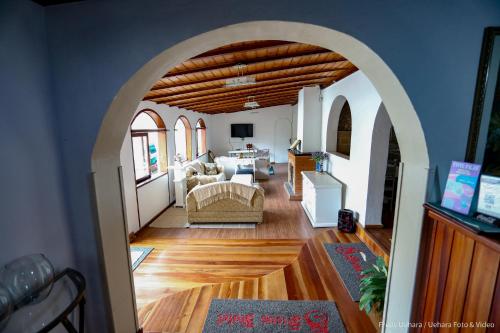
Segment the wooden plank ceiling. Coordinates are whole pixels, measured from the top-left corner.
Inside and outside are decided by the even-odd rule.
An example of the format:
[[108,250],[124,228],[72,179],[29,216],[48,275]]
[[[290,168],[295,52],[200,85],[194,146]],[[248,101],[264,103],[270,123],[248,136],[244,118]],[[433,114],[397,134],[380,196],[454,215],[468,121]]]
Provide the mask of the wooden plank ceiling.
[[[233,43],[207,52],[185,61],[172,69],[152,87],[143,99],[209,114],[235,112],[245,110],[244,103],[250,99],[259,103],[261,107],[292,104],[297,103],[298,91],[305,86],[319,85],[323,88],[346,77],[358,69],[340,54],[317,46],[292,42],[268,40]],[[256,83],[243,86],[227,87],[225,80],[243,75],[254,77]]]

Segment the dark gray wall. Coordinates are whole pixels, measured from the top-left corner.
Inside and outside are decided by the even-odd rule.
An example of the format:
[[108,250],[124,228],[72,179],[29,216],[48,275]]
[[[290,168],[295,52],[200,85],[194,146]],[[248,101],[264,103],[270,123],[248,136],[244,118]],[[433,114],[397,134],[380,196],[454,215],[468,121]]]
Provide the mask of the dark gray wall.
[[[440,178],[437,183],[442,186],[452,159],[463,160],[483,30],[485,26],[500,25],[500,3],[496,0],[471,1],[357,0],[269,0],[239,1],[222,0],[210,1],[192,0],[88,1],[79,3],[47,7],[46,12],[49,52],[52,73],[57,134],[64,170],[64,190],[77,266],[89,279],[89,312],[91,331],[104,324],[106,315],[102,303],[102,274],[96,246],[95,221],[91,207],[89,177],[91,152],[103,117],[113,97],[130,76],[150,59],[173,44],[195,35],[221,26],[245,21],[269,19],[307,22],[332,28],[349,34],[364,42],[382,57],[400,79],[415,107],[424,128],[432,165],[438,166]],[[37,145],[37,168],[22,166],[27,178],[20,187],[14,177],[7,182],[16,195],[10,195],[8,211],[15,221],[37,216],[41,224],[51,220],[47,215],[56,214],[55,222],[63,218],[62,199],[57,190],[46,191],[58,183],[55,177],[59,172],[51,128],[47,92],[43,89],[46,75],[44,62],[36,56],[43,48],[43,42],[37,38],[41,28],[28,34],[33,43],[11,40],[13,50],[3,51],[12,59],[33,69],[24,74],[25,67],[20,65],[18,69],[27,78],[11,88],[17,112],[23,112],[22,116],[9,115],[9,128],[0,135],[14,141],[16,148]],[[7,16],[19,26],[27,24],[25,14],[14,12]],[[26,100],[26,82],[41,100]],[[12,132],[12,128],[33,128],[37,135]],[[20,174],[14,166],[1,166],[11,173]],[[6,71],[13,72],[12,64],[1,61]],[[26,213],[26,207],[37,207],[41,212]],[[15,225],[13,235],[25,229]],[[35,21],[44,21],[36,10]],[[31,80],[32,71],[42,71]],[[1,150],[12,151],[14,147],[10,145]],[[37,235],[32,242],[42,242]],[[59,234],[65,230],[61,224]],[[11,28],[13,34],[20,34]]]

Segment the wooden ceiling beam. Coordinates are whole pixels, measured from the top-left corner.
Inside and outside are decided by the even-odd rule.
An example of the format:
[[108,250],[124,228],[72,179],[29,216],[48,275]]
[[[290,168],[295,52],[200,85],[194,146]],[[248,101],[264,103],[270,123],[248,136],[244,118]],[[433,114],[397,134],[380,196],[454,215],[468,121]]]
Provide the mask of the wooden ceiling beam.
[[294,43],[289,41],[275,40],[259,40],[257,41],[249,41],[239,42],[228,44],[206,52],[192,58],[199,58],[233,52],[249,50],[257,48],[267,47],[288,44]]
[[[231,104],[209,107],[199,108],[195,108],[191,111],[204,112],[205,112],[221,110],[233,108],[239,108],[242,110],[251,110],[251,108],[247,108],[241,103],[233,103],[235,104]],[[259,107],[257,108],[262,108],[264,104],[265,105],[282,105],[293,104],[297,101],[292,98],[287,98],[289,99],[272,99],[259,102]]]
[[[285,78],[298,77],[304,75],[325,73],[323,74],[340,75],[347,71],[353,71],[353,67],[335,68],[336,62],[323,65],[317,65],[298,67],[291,69],[282,69],[265,72],[259,74],[253,75],[255,78],[257,83],[261,83],[266,81]],[[146,94],[145,98],[148,98],[160,96],[167,96],[175,94],[192,92],[225,87],[226,79],[216,79],[209,81],[205,81],[201,83],[192,83],[168,88],[153,90]]]
[[[246,111],[256,110],[254,109],[247,109],[242,106],[231,106],[233,107],[222,108],[204,109],[200,109],[196,111],[198,112],[210,114],[225,113],[235,112]],[[285,105],[291,104],[294,102],[282,101],[273,101],[275,102],[270,102],[262,103],[258,109],[266,108],[274,106]]]
[[[226,112],[236,112],[245,110],[244,105],[250,95],[260,104],[260,108],[278,105],[297,103],[299,90],[304,87],[316,85],[323,88],[346,77],[358,69],[341,55],[318,46],[293,42],[274,40],[256,40],[232,43],[206,52],[187,60],[176,66],[157,82],[143,99],[178,107],[211,114]],[[234,87],[225,87],[226,79],[248,74],[255,78],[256,84]],[[235,67],[236,64],[245,64],[245,67]]]
[[[196,110],[206,108],[216,107],[230,105],[240,105],[242,106],[249,100],[245,98],[241,98],[239,99],[229,100],[223,101],[216,103],[209,103],[192,105],[188,107],[182,107],[191,110]],[[274,96],[263,96],[252,100],[259,103],[270,100],[275,100],[279,99],[286,100],[297,100],[299,96],[295,93],[291,93],[282,95]]]
[[250,90],[254,90],[259,88],[268,87],[265,89],[271,89],[271,87],[291,83],[296,83],[316,79],[323,79],[327,78],[334,80],[337,78],[327,73],[319,73],[317,74],[308,74],[294,77],[277,79],[259,82],[255,84],[237,87],[226,87],[210,89],[195,92],[176,94],[166,96],[146,97],[143,99],[148,100],[152,100],[156,102],[168,102],[177,100],[177,101],[185,99],[196,98],[202,98],[209,95],[237,93],[241,91]]
[[225,85],[221,85],[214,87],[203,87],[199,89],[185,92],[181,91],[182,92],[161,93],[153,92],[148,93],[144,98],[145,100],[161,98],[169,98],[172,100],[177,98],[181,98],[185,96],[202,96],[225,91],[229,92],[239,88],[252,87],[260,87],[269,85],[295,81],[296,80],[301,80],[311,78],[318,78],[331,77],[334,79],[339,78],[343,75],[348,73],[350,71],[346,69],[344,70],[335,70],[321,71],[304,74],[296,74],[284,75],[277,78],[272,78],[261,80],[257,80],[255,84],[237,87],[226,87]]
[[265,59],[272,59],[281,58],[285,55],[302,55],[324,51],[330,51],[321,47],[307,44],[297,43],[288,43],[290,44],[279,45],[234,52],[230,52],[222,54],[206,56],[206,57],[191,58],[172,68],[165,76],[176,74],[185,74],[197,71],[201,69],[214,69],[218,67],[235,65],[241,63],[247,63]]
[[170,103],[169,106],[177,106],[190,109],[189,108],[194,105],[215,104],[222,102],[226,102],[231,100],[242,99],[246,99],[250,96],[255,96],[253,97],[258,98],[272,96],[277,96],[293,94],[297,94],[301,87],[291,87],[293,88],[282,89],[277,91],[271,90],[267,90],[249,95],[243,95],[233,96],[222,98],[210,99],[187,103]]
[[[167,102],[172,105],[211,100],[227,98],[233,96],[246,96],[248,88],[253,90],[255,94],[264,93],[268,93],[279,92],[285,90],[289,90],[293,88],[298,89],[297,86],[300,86],[300,82],[311,79],[301,79],[294,81],[286,82],[282,83],[284,84],[278,83],[274,85],[269,85],[257,87],[256,85],[250,86],[245,90],[230,90],[228,91],[210,95],[210,94],[181,99],[173,99]],[[322,77],[313,77],[312,79],[318,79],[328,78],[333,81],[337,78],[328,76]],[[288,83],[297,83],[297,85],[290,86],[282,85]],[[153,101],[157,101],[154,98]]]
[[[325,86],[331,84],[333,81],[333,79],[328,77],[326,78],[321,78],[305,80],[301,80],[296,82],[289,82],[281,84],[277,84],[272,86],[266,87],[251,88],[243,90],[221,93],[212,95],[211,98],[225,98],[239,96],[249,96],[254,95],[260,92],[273,90],[280,89],[290,88],[294,87],[299,89],[305,86],[309,86],[316,85]],[[180,100],[181,99],[164,101],[165,100],[152,100],[158,103],[163,103],[171,105],[175,105],[184,104],[190,102],[201,102],[207,100],[207,96],[200,96],[202,97],[197,97]]]
[[[243,105],[245,102],[250,101],[246,98],[237,98],[239,99],[235,99],[222,101],[215,103],[208,103],[192,105],[189,107],[194,108],[201,108],[218,106],[223,105],[234,104],[238,104]],[[281,95],[261,96],[253,98],[252,101],[260,102],[268,100],[283,99],[296,99],[298,98],[298,94],[291,92],[292,93],[288,93]]]
[[[251,75],[268,72],[271,68],[290,69],[312,65],[323,65],[333,63],[338,63],[341,67],[343,64],[355,67],[342,56],[334,52],[324,52],[300,56],[289,57],[277,59],[260,61],[260,62],[249,63],[245,69],[245,75]],[[220,79],[234,77],[238,75],[238,71],[232,66],[208,70],[201,70],[188,74],[167,76],[160,80],[153,86],[152,91],[185,84],[200,83],[212,80],[216,78]]]

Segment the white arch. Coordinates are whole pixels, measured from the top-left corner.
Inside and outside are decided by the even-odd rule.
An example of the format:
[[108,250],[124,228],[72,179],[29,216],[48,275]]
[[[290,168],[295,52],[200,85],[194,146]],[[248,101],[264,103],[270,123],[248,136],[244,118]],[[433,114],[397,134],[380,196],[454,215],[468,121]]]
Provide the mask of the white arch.
[[[351,36],[328,28],[303,23],[276,21],[252,21],[228,26],[204,33],[172,46],[148,62],[125,83],[113,100],[103,120],[92,154],[92,163],[103,255],[113,318],[114,329],[119,332],[131,332],[137,324],[133,291],[133,281],[129,267],[127,229],[123,219],[123,204],[119,185],[121,181],[120,150],[130,122],[137,107],[145,94],[162,75],[175,65],[198,54],[229,43],[248,40],[287,40],[317,45],[340,53],[366,74],[376,88],[384,103],[393,124],[400,145],[405,176],[401,189],[401,197],[396,213],[400,222],[394,232],[385,316],[385,320],[393,322],[407,322],[410,317],[412,296],[423,211],[422,206],[425,197],[427,170],[429,162],[424,134],[417,115],[405,91],[392,71],[371,49]],[[393,270],[394,266],[402,268]],[[397,293],[390,292],[397,289]]]
[[367,197],[367,207],[370,207],[370,214],[367,216],[365,221],[366,225],[380,225],[382,218],[382,212],[384,192],[385,178],[387,166],[387,160],[389,148],[390,129],[392,125],[383,103],[381,103],[378,109],[373,126],[371,145],[368,188]]
[[327,121],[326,140],[326,151],[334,154],[337,150],[337,138],[338,126],[342,109],[344,105],[348,101],[346,97],[342,95],[336,97],[331,106]]

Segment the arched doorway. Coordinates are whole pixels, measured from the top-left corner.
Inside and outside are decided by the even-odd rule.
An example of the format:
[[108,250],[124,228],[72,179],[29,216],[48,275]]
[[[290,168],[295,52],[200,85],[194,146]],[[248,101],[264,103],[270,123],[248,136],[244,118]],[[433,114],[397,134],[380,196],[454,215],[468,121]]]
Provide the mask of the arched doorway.
[[102,250],[115,331],[121,332],[132,331],[137,324],[132,281],[127,248],[127,229],[123,219],[123,199],[120,190],[121,173],[120,162],[120,149],[136,108],[150,87],[171,68],[184,60],[217,47],[230,43],[248,40],[285,40],[312,44],[336,51],[348,59],[366,75],[376,88],[386,107],[400,145],[404,178],[397,203],[396,216],[397,223],[394,229],[384,321],[397,322],[409,322],[423,213],[422,204],[425,199],[427,174],[429,162],[425,138],[417,115],[405,91],[391,70],[374,52],[361,42],[350,36],[328,28],[302,23],[275,21],[258,21],[231,25],[196,36],[167,49],[147,63],[126,82],[115,97],[103,120],[92,155],[92,166],[94,177]]

